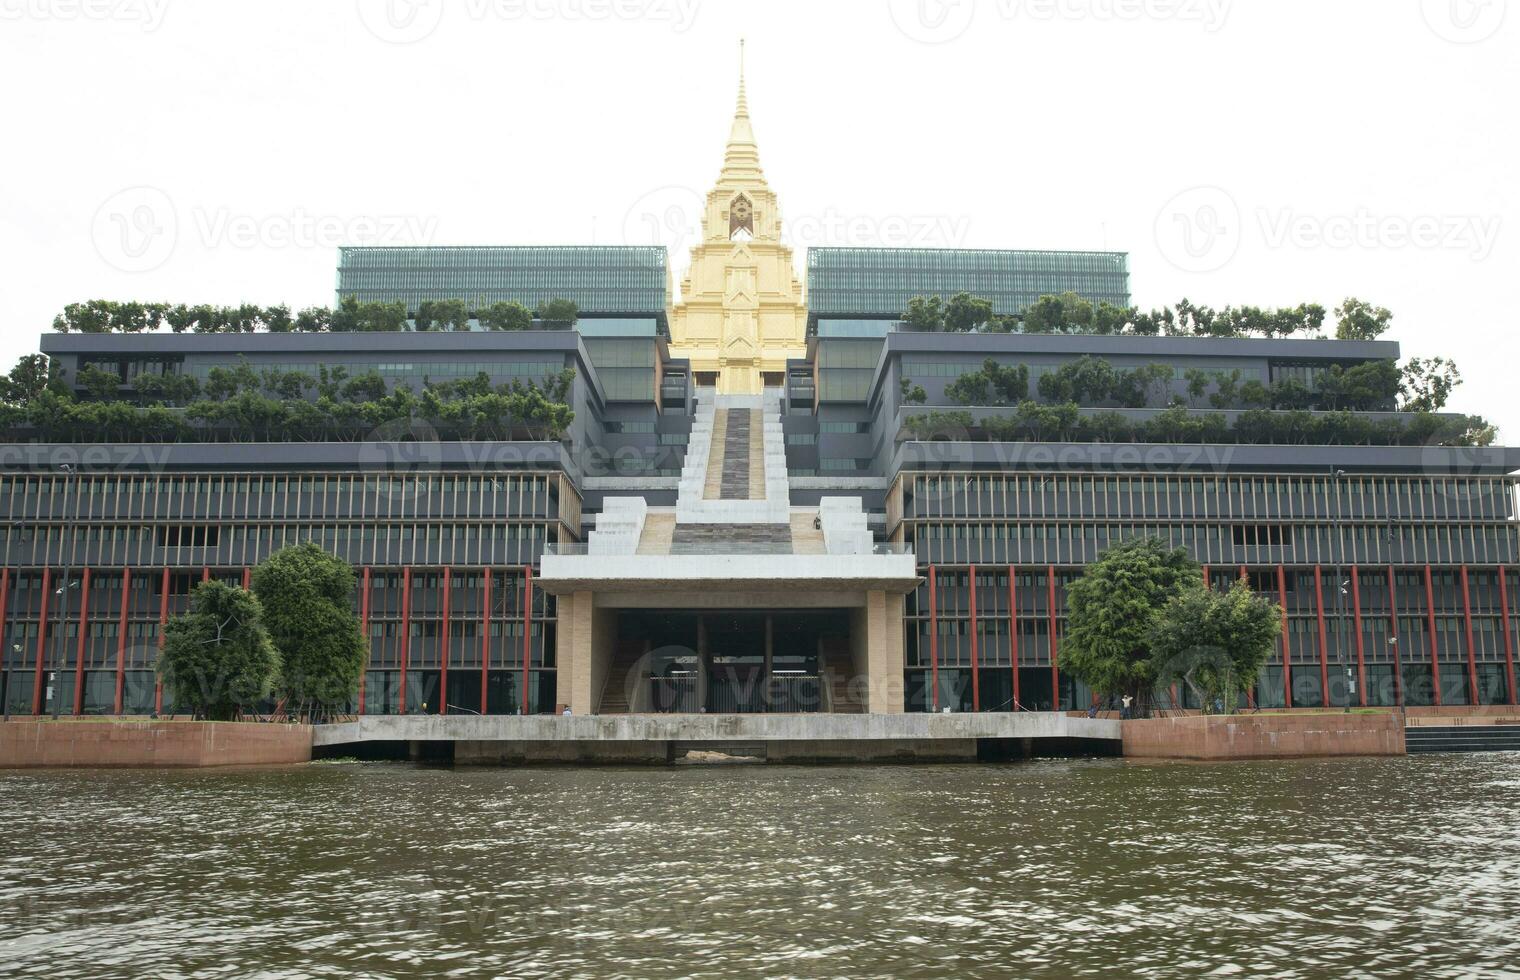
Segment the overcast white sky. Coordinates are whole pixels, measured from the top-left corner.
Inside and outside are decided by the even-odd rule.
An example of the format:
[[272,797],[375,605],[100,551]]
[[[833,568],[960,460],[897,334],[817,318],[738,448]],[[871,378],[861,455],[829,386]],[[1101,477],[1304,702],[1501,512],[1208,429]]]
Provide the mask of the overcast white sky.
[[0,80],[6,93],[0,171],[0,362],[28,354],[63,304],[92,298],[305,305],[332,303],[337,244],[668,243],[681,271],[699,198],[716,177],[734,101],[738,37],[749,38],[749,95],[763,159],[798,251],[813,243],[1128,250],[1135,302],[1146,308],[1186,298],[1209,305],[1335,303],[1352,294],[1392,308],[1405,355],[1455,357],[1468,381],[1452,407],[1489,416],[1520,442],[1514,314],[1520,241],[1520,14],[1503,0],[330,0],[0,0]]

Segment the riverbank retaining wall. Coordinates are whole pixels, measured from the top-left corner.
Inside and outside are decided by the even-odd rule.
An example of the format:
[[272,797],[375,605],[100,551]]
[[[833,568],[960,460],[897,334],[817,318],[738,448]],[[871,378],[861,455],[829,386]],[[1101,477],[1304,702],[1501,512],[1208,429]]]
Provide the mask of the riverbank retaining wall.
[[1393,712],[1369,714],[1324,713],[1217,716],[1191,716],[1127,721],[1123,723],[1123,753],[1126,758],[1213,761],[1225,760],[1354,756],[1398,756],[1406,754],[1403,720]]
[[0,768],[181,768],[235,766],[291,765],[309,762],[312,756],[312,728],[306,725],[213,723],[110,720],[26,720],[0,722]]

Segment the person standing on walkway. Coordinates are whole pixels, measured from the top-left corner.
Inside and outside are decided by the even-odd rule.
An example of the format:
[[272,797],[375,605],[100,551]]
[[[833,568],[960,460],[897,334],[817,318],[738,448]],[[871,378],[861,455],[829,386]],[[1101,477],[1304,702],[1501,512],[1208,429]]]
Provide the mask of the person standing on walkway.
[[1128,720],[1132,717],[1132,707],[1134,699],[1131,695],[1125,694],[1122,699],[1121,719]]

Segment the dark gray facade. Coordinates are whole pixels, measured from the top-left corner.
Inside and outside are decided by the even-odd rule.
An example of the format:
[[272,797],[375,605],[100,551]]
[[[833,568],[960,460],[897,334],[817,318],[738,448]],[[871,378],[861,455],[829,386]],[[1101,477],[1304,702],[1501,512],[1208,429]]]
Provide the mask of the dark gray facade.
[[[915,550],[924,584],[907,600],[908,707],[986,711],[1085,706],[1086,692],[1059,669],[1066,585],[1107,548],[1137,536],[1156,537],[1195,556],[1216,588],[1242,577],[1286,608],[1281,652],[1252,694],[1260,706],[1514,703],[1520,626],[1520,536],[1515,493],[1520,450],[1448,444],[1338,445],[1299,439],[1067,439],[1060,433],[996,440],[1020,405],[956,405],[950,386],[991,361],[1029,372],[1028,404],[1053,409],[1038,383],[1087,356],[1121,373],[1162,363],[1174,371],[1145,389],[1143,404],[1080,403],[1073,418],[1118,420],[1132,434],[1161,417],[1212,418],[1215,434],[1263,417],[1327,418],[1321,409],[1289,413],[1210,403],[1221,379],[1299,383],[1311,394],[1327,371],[1396,360],[1399,345],[1381,342],[896,333],[814,337],[806,359],[788,363],[783,423],[796,506],[837,494],[865,497],[884,538]],[[282,545],[312,539],[356,565],[365,583],[355,600],[374,645],[364,704],[368,711],[414,710],[424,702],[492,712],[553,710],[555,606],[531,582],[546,547],[583,540],[581,510],[595,511],[605,493],[642,493],[667,506],[692,426],[690,374],[657,336],[590,332],[128,336],[46,335],[41,346],[71,376],[84,362],[116,370],[126,397],[144,372],[208,375],[213,367],[376,370],[391,386],[487,375],[494,383],[537,380],[571,367],[574,422],[559,441],[457,442],[428,438],[425,426],[346,443],[59,445],[22,441],[0,446],[0,509],[6,513],[0,593],[8,701],[14,711],[48,710],[47,675],[67,711],[147,710],[158,704],[151,673],[160,626],[204,576],[234,580]],[[1350,414],[1370,426],[1410,420],[1384,404]],[[641,477],[613,492],[602,478]],[[1184,371],[1209,382],[1190,392]]]

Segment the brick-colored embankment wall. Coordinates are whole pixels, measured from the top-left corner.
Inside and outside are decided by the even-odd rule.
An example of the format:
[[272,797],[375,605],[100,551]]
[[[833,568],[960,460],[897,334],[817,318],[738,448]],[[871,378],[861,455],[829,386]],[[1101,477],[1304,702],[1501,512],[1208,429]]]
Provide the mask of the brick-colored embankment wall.
[[1330,713],[1314,714],[1271,714],[1203,717],[1197,716],[1128,721],[1123,723],[1123,753],[1126,758],[1208,760],[1336,757],[1341,756],[1396,756],[1405,754],[1404,727],[1398,715],[1392,712],[1376,714]]
[[0,723],[0,769],[54,767],[105,768],[293,765],[311,761],[312,729],[304,725],[128,721],[59,721],[27,719]]

